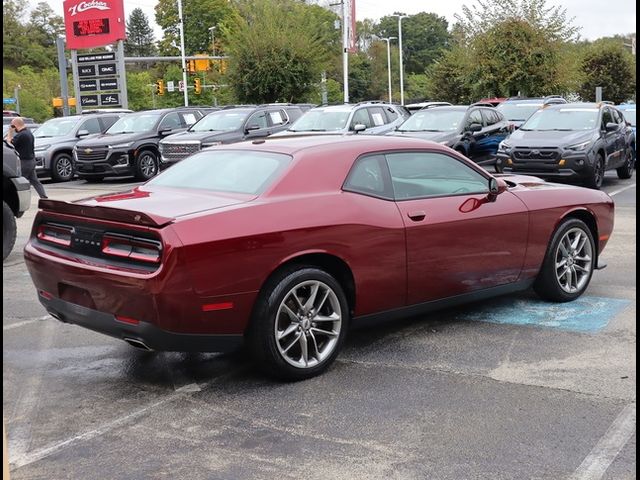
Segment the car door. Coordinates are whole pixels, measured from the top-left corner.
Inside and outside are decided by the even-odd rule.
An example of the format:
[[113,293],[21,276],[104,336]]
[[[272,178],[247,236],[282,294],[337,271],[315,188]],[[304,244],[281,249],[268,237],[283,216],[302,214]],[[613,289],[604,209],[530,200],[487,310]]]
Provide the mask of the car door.
[[372,123],[372,127],[366,132],[369,134],[382,134],[388,132],[393,128],[389,126],[388,116],[385,113],[384,109],[380,106],[367,107],[367,109]]
[[[466,138],[468,143],[467,156],[474,161],[482,157],[483,155],[482,141],[485,136],[485,131],[484,120],[479,108],[473,108],[468,111],[463,123],[462,135]],[[469,130],[476,125],[480,127],[480,131],[473,131]]]
[[163,136],[169,135],[184,130],[182,123],[182,120],[178,112],[172,112],[165,115],[161,121],[158,127],[158,132]]
[[353,114],[352,119],[349,125],[349,130],[353,132],[356,125],[363,125],[366,127],[364,132],[368,132],[373,127],[373,123],[369,115],[368,111],[366,107],[362,107],[357,109]]
[[267,118],[269,123],[270,129],[270,134],[284,130],[290,125],[289,118],[286,112],[282,109],[273,109],[268,111]]
[[245,139],[266,137],[273,133],[267,117],[268,113],[266,110],[261,110],[250,115],[245,124]]
[[619,111],[613,108],[610,108],[614,120],[618,125],[617,135],[616,142],[616,147],[615,165],[612,163],[611,167],[616,166],[620,166],[624,163],[625,159],[625,154],[627,142],[627,126],[623,116]]
[[457,158],[438,151],[386,153],[395,199],[406,229],[408,304],[415,304],[463,294],[516,282],[522,270],[528,237],[528,212],[524,204],[509,190],[492,197],[488,195],[488,185],[490,177]]
[[483,140],[484,142],[483,148],[485,149],[485,153],[489,158],[494,158],[497,152],[499,143],[505,139],[508,133],[507,125],[506,122],[500,113],[493,109],[486,108],[481,110],[485,121],[487,137]]

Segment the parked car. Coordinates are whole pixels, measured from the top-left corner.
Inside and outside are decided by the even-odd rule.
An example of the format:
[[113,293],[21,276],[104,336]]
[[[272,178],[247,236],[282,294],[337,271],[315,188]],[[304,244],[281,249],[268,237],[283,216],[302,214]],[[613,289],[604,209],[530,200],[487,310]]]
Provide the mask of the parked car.
[[143,349],[179,351],[229,351],[245,340],[258,365],[274,375],[290,379],[304,379],[323,372],[337,356],[350,324],[393,319],[533,287],[543,299],[560,302],[576,299],[586,290],[613,229],[614,203],[605,193],[578,187],[551,185],[532,177],[495,177],[450,148],[419,139],[355,135],[341,137],[339,143],[331,136],[284,138],[222,146],[198,152],[134,190],[71,202],[42,200],[24,256],[40,301],[52,317],[121,339]]
[[289,128],[275,136],[339,134],[365,133],[373,135],[386,133],[403,123],[410,115],[407,109],[403,106],[382,102],[375,101],[353,104],[347,104],[324,106],[319,106],[308,111]]
[[564,98],[557,96],[549,96],[551,97],[535,98],[513,97],[507,99],[496,107],[515,129],[519,128],[534,112],[546,105],[559,104],[566,104],[567,102]]
[[287,128],[296,120],[302,116],[303,112],[300,107],[292,105],[277,105],[273,104],[251,107],[227,108],[209,114],[183,132],[168,136],[159,143],[162,165],[166,166],[181,160],[203,148],[215,145],[233,143],[250,139],[263,138]]
[[[631,127],[633,131],[634,136],[634,140],[636,136],[636,104],[623,104],[616,106],[622,113],[626,121]],[[637,157],[636,143],[634,142],[634,168],[635,168]]]
[[535,175],[544,178],[558,180],[576,180],[591,188],[600,189],[606,170],[615,169],[619,178],[627,179],[632,176],[635,157],[635,137],[631,127],[627,125],[621,112],[611,105],[600,103],[573,103],[569,104],[552,105],[537,111],[517,130],[500,144],[498,152],[498,165],[506,172]]
[[[33,123],[25,123],[25,126],[33,133],[36,129],[40,127],[41,124]],[[3,127],[3,139],[5,139],[8,133],[10,126],[10,124],[4,124]]]
[[199,109],[184,107],[180,108],[152,110],[128,114],[124,115],[103,134],[78,142],[73,151],[78,176],[89,181],[102,181],[105,177],[122,176],[133,176],[140,180],[148,180],[159,172],[159,141],[168,135],[186,130],[203,116]]
[[[3,116],[3,125],[10,125],[12,120],[20,115],[11,115],[9,116]],[[31,124],[35,123],[34,119],[30,117],[22,117],[25,123],[27,123]]]
[[15,150],[5,141],[3,145],[3,256],[3,261],[11,252],[15,243],[17,232],[16,218],[21,217],[30,205],[30,184],[25,178],[21,176],[21,168],[19,156]]
[[36,169],[38,176],[45,177],[51,177],[54,182],[62,182],[71,180],[75,174],[75,167],[73,157],[73,147],[82,139],[97,134],[103,133],[115,123],[124,114],[118,113],[89,114],[61,117],[48,120],[34,131],[35,143]]
[[133,113],[134,111],[129,109],[121,108],[91,108],[87,109],[83,109],[81,113],[84,115],[93,114],[120,114]]
[[419,111],[415,113],[393,132],[388,135],[422,138],[434,141],[447,146],[461,153],[480,165],[488,165],[493,166],[498,145],[509,134],[508,123],[495,108],[483,106],[442,106]]
[[452,104],[448,102],[431,101],[429,102],[423,102],[413,103],[405,105],[406,109],[412,114],[420,110],[427,108],[431,108],[439,106],[451,106]]

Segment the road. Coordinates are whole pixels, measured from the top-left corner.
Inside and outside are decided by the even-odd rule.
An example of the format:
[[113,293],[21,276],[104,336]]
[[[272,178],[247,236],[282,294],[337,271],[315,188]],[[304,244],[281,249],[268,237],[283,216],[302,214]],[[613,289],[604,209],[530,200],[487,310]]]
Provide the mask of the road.
[[[3,265],[3,409],[9,443],[12,479],[301,479],[431,479],[435,480],[508,479],[636,479],[635,393],[636,289],[636,178],[622,182],[608,172],[604,188],[616,201],[616,225],[604,257],[609,267],[596,273],[582,301],[562,306],[540,303],[530,292],[353,332],[334,367],[318,378],[298,383],[278,383],[261,376],[242,355],[141,353],[126,343],[51,319],[39,304],[21,256],[37,203],[19,222],[18,245]],[[46,186],[51,198],[69,200],[129,187],[124,181],[93,185],[79,181]]]

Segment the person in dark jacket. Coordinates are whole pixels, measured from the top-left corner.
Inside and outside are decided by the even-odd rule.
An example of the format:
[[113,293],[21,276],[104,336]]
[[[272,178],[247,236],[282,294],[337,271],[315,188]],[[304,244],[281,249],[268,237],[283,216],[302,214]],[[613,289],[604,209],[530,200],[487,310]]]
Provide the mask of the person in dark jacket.
[[41,198],[48,198],[44,188],[37,177],[36,168],[36,163],[34,149],[35,140],[33,135],[30,130],[26,127],[24,120],[20,117],[15,117],[11,122],[9,131],[7,137],[7,141],[13,145],[21,160],[21,166],[22,176],[26,178],[34,188]]

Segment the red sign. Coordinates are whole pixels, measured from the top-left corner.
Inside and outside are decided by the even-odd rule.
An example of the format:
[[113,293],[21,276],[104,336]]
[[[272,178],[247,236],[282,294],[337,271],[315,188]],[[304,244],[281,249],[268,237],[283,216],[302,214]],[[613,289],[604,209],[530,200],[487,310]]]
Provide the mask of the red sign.
[[92,48],[104,46],[126,38],[126,29],[123,4],[123,0],[65,0],[63,4],[67,47],[74,50]]

